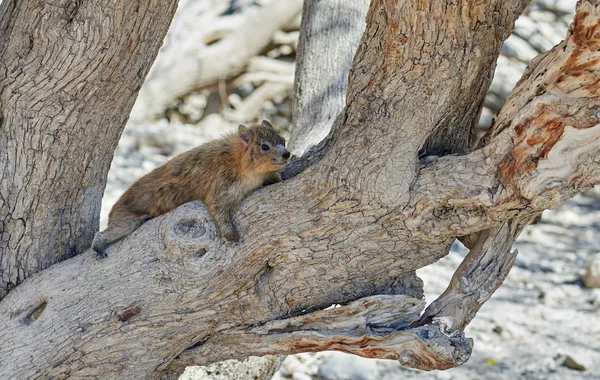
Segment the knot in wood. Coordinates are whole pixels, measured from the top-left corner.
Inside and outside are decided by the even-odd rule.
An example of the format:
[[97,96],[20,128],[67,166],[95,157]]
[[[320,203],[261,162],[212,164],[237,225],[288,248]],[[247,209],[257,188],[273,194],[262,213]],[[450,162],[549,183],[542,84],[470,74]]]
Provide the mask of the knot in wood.
[[182,220],[175,225],[174,231],[177,236],[196,239],[201,237],[206,234],[206,229],[200,221],[196,219],[191,219],[189,220]]
[[196,258],[204,256],[213,246],[219,242],[219,235],[216,226],[212,221],[207,209],[201,201],[186,203],[173,211],[163,226],[163,235],[164,241],[167,251],[167,256],[185,258]]

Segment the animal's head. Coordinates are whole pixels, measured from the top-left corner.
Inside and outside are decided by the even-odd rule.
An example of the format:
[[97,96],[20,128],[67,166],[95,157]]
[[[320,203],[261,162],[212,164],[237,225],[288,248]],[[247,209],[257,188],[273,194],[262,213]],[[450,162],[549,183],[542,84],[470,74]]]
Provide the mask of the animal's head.
[[255,171],[262,173],[280,172],[287,164],[290,157],[290,153],[285,147],[285,139],[279,135],[268,121],[263,120],[261,124],[248,128],[242,125],[238,126],[238,134],[241,139],[248,147],[249,159],[249,163]]

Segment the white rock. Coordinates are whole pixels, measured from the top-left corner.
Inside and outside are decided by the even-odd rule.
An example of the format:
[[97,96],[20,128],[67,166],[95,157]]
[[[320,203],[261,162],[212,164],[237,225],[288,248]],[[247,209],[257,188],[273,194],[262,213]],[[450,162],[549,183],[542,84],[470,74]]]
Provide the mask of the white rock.
[[379,360],[368,359],[353,355],[338,352],[334,352],[323,362],[318,371],[318,376],[330,380],[376,380],[381,378],[382,376],[377,364]]
[[590,261],[587,268],[585,275],[583,277],[583,281],[584,285],[588,288],[600,288],[600,256],[599,258],[595,258]]

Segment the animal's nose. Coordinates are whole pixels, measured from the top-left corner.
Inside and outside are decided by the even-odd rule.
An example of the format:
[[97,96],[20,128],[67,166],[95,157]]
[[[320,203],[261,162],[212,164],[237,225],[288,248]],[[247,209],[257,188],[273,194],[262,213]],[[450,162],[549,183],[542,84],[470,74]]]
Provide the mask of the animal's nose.
[[286,150],[285,150],[283,154],[282,155],[283,158],[285,159],[289,159],[290,157],[290,152]]

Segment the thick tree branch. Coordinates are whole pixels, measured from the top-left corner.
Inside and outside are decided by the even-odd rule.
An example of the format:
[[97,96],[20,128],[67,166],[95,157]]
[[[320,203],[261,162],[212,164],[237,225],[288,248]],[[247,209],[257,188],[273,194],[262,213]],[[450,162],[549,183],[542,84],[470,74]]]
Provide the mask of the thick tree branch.
[[[600,172],[597,139],[599,133],[595,76],[598,63],[598,7],[581,1],[568,41],[534,63],[503,111],[485,147],[464,156],[429,157],[420,164],[416,155],[440,124],[463,119],[465,99],[479,99],[480,83],[486,83],[484,64],[496,48],[479,47],[488,39],[496,41],[507,33],[522,4],[518,2],[459,3],[433,2],[427,11],[439,16],[442,10],[450,10],[434,34],[409,30],[441,22],[419,11],[425,2],[372,2],[369,22],[379,26],[368,29],[356,59],[347,107],[334,126],[329,150],[322,159],[291,179],[253,193],[234,217],[243,240],[239,246],[219,245],[217,230],[201,203],[191,203],[146,224],[130,237],[111,247],[107,260],[97,262],[84,255],[56,265],[18,286],[0,305],[0,377],[18,374],[25,378],[84,376],[135,378],[155,376],[180,354],[180,363],[201,362],[193,353],[207,355],[206,362],[224,359],[226,354],[210,357],[208,351],[230,351],[236,358],[258,353],[283,353],[332,348],[371,357],[391,357],[418,368],[446,368],[466,361],[471,343],[455,330],[448,335],[435,324],[418,325],[422,294],[421,283],[413,271],[445,256],[455,237],[486,229],[448,291],[425,316],[446,329],[461,329],[473,315],[470,311],[445,320],[455,292],[478,288],[486,298],[499,281],[479,289],[479,283],[462,284],[459,279],[482,281],[492,274],[476,263],[493,262],[491,268],[506,273],[512,260],[506,245],[500,250],[489,249],[501,236],[505,245],[518,233],[519,226],[544,208],[557,206],[576,192],[599,182]],[[460,63],[478,74],[461,81],[453,66]],[[460,37],[445,21],[452,17],[462,20]],[[465,104],[469,122],[479,106]],[[25,355],[26,346],[37,344],[36,356]],[[361,60],[371,60],[376,70],[367,71]],[[403,18],[413,11],[417,21]],[[338,309],[324,310],[333,304],[342,304]],[[416,46],[425,46],[415,58]],[[418,103],[407,102],[412,95]]]

